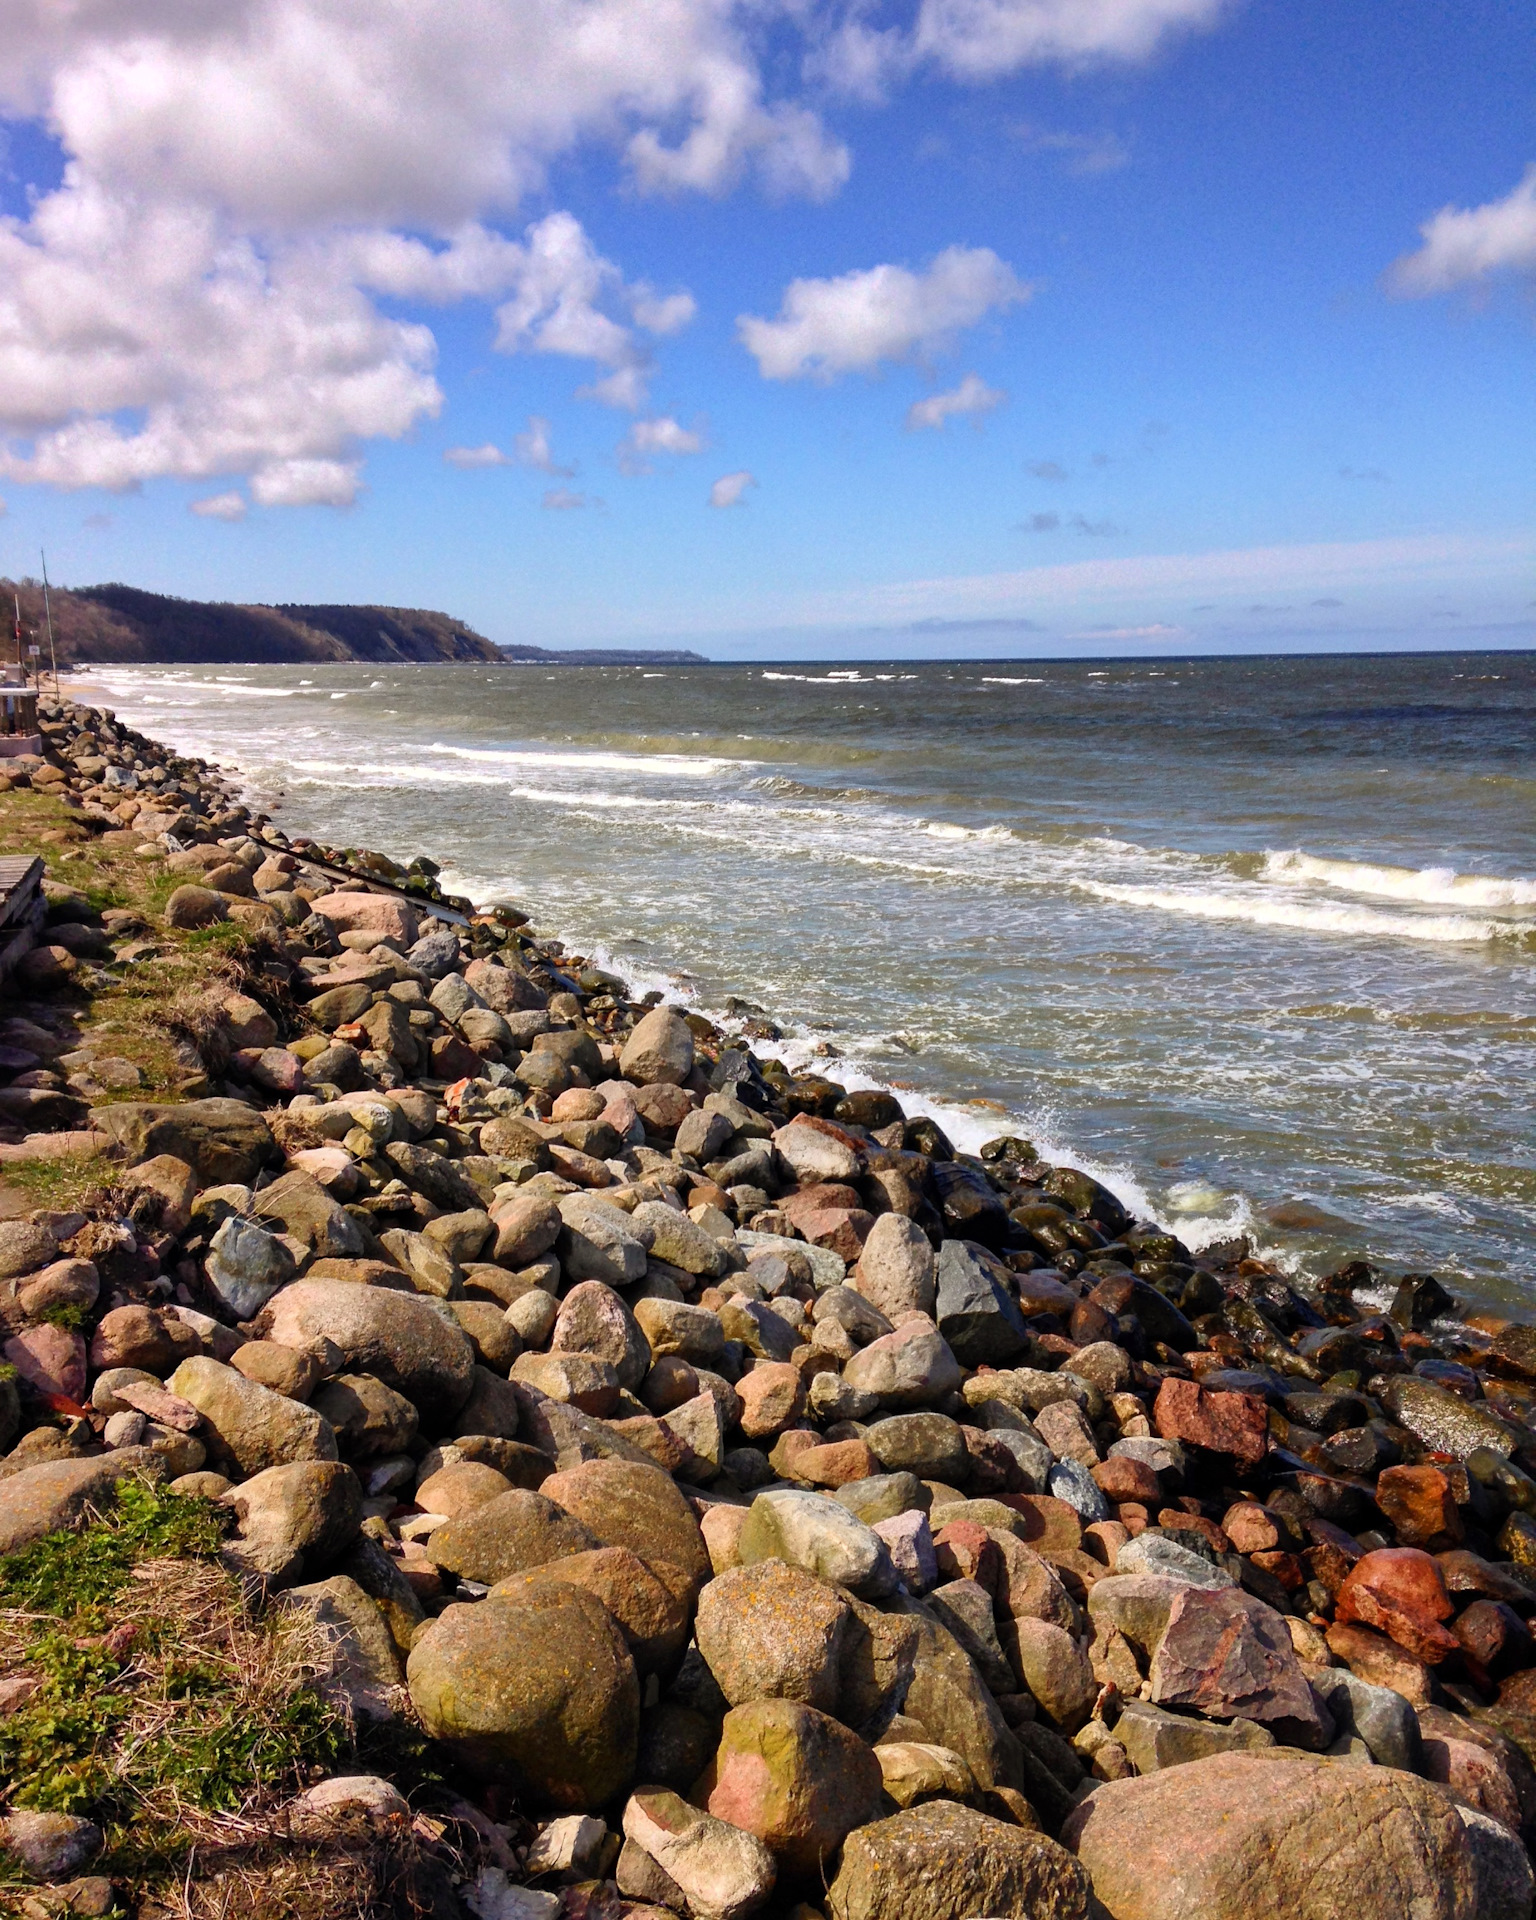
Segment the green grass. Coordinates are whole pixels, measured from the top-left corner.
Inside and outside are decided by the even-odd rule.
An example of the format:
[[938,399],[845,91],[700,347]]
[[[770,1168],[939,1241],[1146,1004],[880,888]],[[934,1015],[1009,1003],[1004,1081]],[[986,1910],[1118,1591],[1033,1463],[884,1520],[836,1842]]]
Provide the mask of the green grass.
[[217,1554],[227,1533],[231,1515],[203,1499],[158,1491],[135,1481],[121,1483],[113,1511],[82,1531],[53,1533],[0,1559],[0,1607],[71,1620],[98,1612],[122,1591],[135,1565],[144,1560],[167,1558],[210,1558]]

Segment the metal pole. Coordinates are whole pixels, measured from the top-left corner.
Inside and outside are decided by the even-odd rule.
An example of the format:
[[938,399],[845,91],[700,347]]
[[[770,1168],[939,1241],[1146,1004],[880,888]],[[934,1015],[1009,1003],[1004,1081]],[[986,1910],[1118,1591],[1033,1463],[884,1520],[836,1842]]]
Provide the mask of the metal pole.
[[40,550],[44,589],[45,613],[50,649],[55,699],[59,698],[59,689],[55,643],[51,620],[51,612],[45,550]]

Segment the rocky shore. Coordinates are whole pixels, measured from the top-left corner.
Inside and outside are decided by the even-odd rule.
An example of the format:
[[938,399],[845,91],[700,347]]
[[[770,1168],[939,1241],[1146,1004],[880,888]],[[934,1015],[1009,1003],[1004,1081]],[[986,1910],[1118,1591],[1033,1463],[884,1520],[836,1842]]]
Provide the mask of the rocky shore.
[[[1536,1788],[1536,1328],[1458,1312],[1437,1280],[1356,1264],[1301,1286],[1236,1242],[1195,1250],[1012,1135],[968,1155],[890,1095],[786,1070],[747,1042],[532,935],[523,911],[443,897],[433,867],[286,837],[243,807],[226,781],[89,708],[44,710],[44,756],[0,769],[6,848],[47,854],[47,919],[0,1005],[0,1447],[0,1897],[25,1914],[404,1914],[550,1920],[1528,1920]],[[220,1702],[219,1765],[187,1770]]]

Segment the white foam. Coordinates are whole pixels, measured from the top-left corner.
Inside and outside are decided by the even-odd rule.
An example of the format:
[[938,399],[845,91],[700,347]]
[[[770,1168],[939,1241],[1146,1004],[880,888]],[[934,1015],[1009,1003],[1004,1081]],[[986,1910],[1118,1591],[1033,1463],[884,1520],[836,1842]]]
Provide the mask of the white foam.
[[1229,893],[1078,881],[1083,891],[1118,903],[1205,918],[1327,934],[1410,939],[1438,943],[1482,944],[1523,931],[1509,923],[1463,915],[1394,914],[1371,908],[1333,907]]
[[532,749],[479,749],[432,742],[425,750],[479,763],[521,767],[627,772],[679,778],[710,778],[731,769],[758,764],[752,760],[713,756],[623,754],[598,750],[566,752]]
[[1016,685],[1045,684],[1044,677],[1025,677],[983,676],[980,684],[1003,685]]
[[1264,860],[1263,877],[1291,885],[1312,883],[1372,896],[1416,903],[1502,909],[1536,908],[1536,879],[1460,874],[1450,867],[1408,868],[1319,857],[1298,850],[1268,851]]

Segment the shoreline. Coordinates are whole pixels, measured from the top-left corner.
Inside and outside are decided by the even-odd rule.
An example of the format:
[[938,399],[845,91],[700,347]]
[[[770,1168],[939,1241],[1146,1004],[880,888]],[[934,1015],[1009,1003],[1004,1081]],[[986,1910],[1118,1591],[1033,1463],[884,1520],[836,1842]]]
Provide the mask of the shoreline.
[[[2,1220],[0,1578],[141,1478],[209,1517],[208,1575],[244,1584],[260,1632],[299,1611],[333,1636],[314,1683],[345,1726],[237,1794],[257,1883],[297,1830],[317,1871],[379,1875],[412,1834],[412,1873],[436,1874],[442,1910],[534,1920],[683,1920],[706,1911],[789,1920],[965,1920],[968,1914],[1157,1920],[1226,1915],[1238,1859],[1250,1920],[1295,1911],[1345,1826],[1360,1920],[1396,1920],[1406,1888],[1432,1919],[1531,1910],[1536,1778],[1536,1330],[1489,1314],[1452,1326],[1445,1290],[1415,1275],[1376,1313],[1363,1261],[1305,1287],[1240,1241],[1197,1249],[1132,1214],[1103,1183],[1005,1133],[966,1154],[915,1101],[777,1065],[731,1033],[530,932],[524,912],[443,894],[434,866],[287,837],[237,801],[235,783],[84,707],[45,712],[45,759],[0,771],[0,824],[50,857],[47,920],[6,993],[0,1184],[38,1204]],[[5,1838],[34,1880],[149,1897],[112,1793],[52,1802],[43,1772],[9,1778]],[[372,1763],[365,1722],[423,1743],[430,1766]],[[69,1872],[48,1870],[35,1817],[70,1839]],[[164,1854],[191,1880],[197,1840],[190,1828]],[[62,1674],[10,1711],[55,1712]],[[345,1812],[368,1834],[368,1867],[337,1824]],[[1159,1905],[1161,1885],[1189,1871],[1184,1906]],[[25,1676],[43,1656],[30,1640],[6,1664]]]

